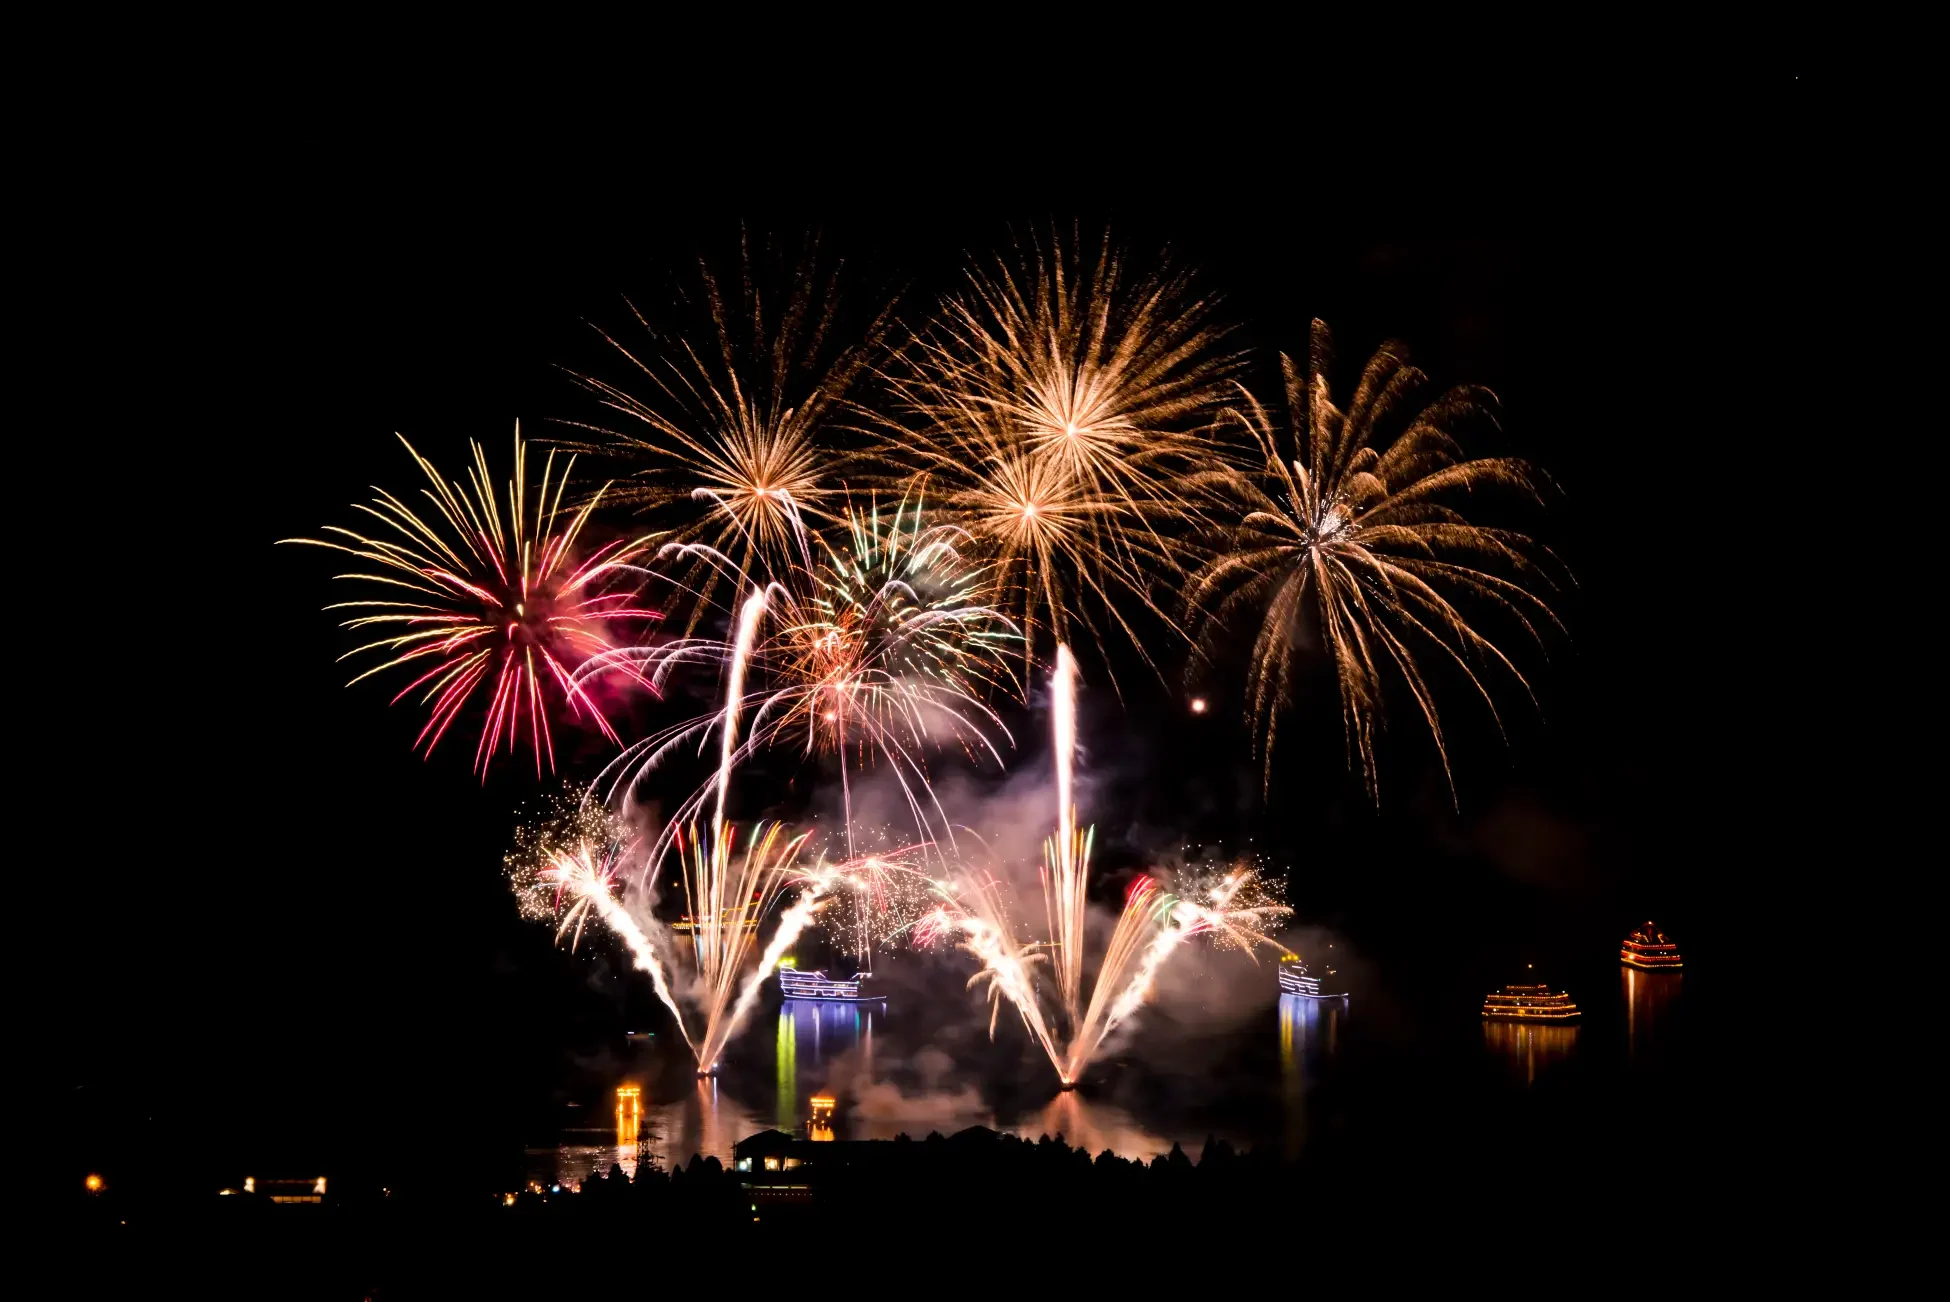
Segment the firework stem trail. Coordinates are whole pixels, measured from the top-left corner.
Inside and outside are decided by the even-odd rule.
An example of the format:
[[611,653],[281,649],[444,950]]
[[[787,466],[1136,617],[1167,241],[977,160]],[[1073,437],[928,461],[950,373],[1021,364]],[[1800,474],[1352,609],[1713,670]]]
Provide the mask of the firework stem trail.
[[713,823],[714,839],[723,832],[725,801],[737,748],[736,732],[746,673],[759,622],[767,607],[767,593],[761,588],[749,597],[742,608],[732,655],[724,715],[720,767],[718,776],[716,806]]
[[1088,841],[1079,843],[1075,816],[1073,775],[1076,749],[1076,663],[1066,644],[1058,644],[1053,687],[1053,721],[1059,822],[1044,874],[1045,900],[1051,937],[1058,949],[1058,979],[1064,1005],[1073,1025],[1077,1022],[1081,1001],[1082,958]]

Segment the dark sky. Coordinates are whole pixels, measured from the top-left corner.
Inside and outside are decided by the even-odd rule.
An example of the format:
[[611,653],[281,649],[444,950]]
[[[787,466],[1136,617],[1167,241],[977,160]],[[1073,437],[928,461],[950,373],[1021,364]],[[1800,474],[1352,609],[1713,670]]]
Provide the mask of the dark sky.
[[599,356],[583,319],[617,320],[621,299],[746,223],[795,238],[812,228],[871,283],[951,277],[962,252],[995,249],[1013,220],[1106,220],[1136,247],[1169,242],[1262,350],[1303,346],[1310,316],[1330,321],[1349,360],[1396,336],[1438,383],[1483,382],[1502,395],[1509,446],[1549,470],[1565,494],[1534,527],[1571,565],[1581,586],[1564,608],[1573,633],[1541,675],[1545,720],[1518,724],[1508,751],[1469,730],[1457,814],[1416,746],[1390,751],[1379,815],[1347,773],[1333,716],[1293,728],[1269,817],[1241,733],[1221,718],[1190,727],[1177,695],[1136,680],[1127,718],[1137,773],[1112,788],[1140,808],[1178,801],[1208,823],[1229,808],[1294,867],[1294,903],[1386,958],[1421,953],[1466,926],[1489,962],[1614,944],[1629,922],[1654,913],[1707,953],[1732,927],[1728,810],[1742,807],[1741,724],[1724,704],[1743,669],[1703,555],[1726,541],[1696,507],[1750,436],[1727,412],[1721,361],[1743,326],[1728,319],[1756,255],[1743,194],[1774,183],[1770,140],[1727,154],[1668,121],[1585,108],[1584,131],[1495,127],[1461,143],[1436,120],[1327,176],[1297,167],[1305,139],[1267,138],[1220,159],[1177,140],[1107,177],[1024,172],[972,187],[965,172],[804,179],[659,175],[652,159],[533,166],[484,154],[417,169],[410,150],[369,167],[344,150],[189,160],[105,265],[77,278],[59,321],[101,365],[68,393],[75,418],[40,439],[82,459],[76,506],[104,531],[93,561],[128,593],[135,615],[83,617],[85,700],[52,766],[66,788],[53,802],[87,858],[82,904],[43,897],[70,960],[61,970],[58,1089],[140,1094],[241,1146],[299,1116],[324,1128],[429,1096],[458,1066],[483,1114],[518,1092],[564,1027],[614,1016],[614,1000],[514,914],[498,868],[519,805],[539,789],[510,768],[481,788],[458,748],[425,764],[409,753],[412,719],[377,690],[344,690],[324,564],[272,541],[344,521],[370,485],[408,482],[397,430],[448,466],[471,437],[503,459],[516,416],[533,435],[588,402],[556,369]]

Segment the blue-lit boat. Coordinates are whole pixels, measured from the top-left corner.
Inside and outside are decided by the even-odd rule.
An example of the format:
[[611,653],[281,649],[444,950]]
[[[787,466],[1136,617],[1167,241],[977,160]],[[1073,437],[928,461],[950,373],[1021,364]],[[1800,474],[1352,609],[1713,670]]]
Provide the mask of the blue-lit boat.
[[1336,970],[1328,965],[1321,976],[1317,977],[1311,973],[1306,963],[1298,955],[1288,954],[1282,957],[1279,969],[1279,984],[1282,994],[1312,999],[1347,999],[1347,992],[1339,986]]
[[849,979],[831,978],[823,970],[800,971],[792,959],[782,959],[779,964],[777,972],[781,993],[788,1000],[854,1003],[885,1003],[885,995],[862,994],[862,982],[870,978],[872,973],[856,973]]

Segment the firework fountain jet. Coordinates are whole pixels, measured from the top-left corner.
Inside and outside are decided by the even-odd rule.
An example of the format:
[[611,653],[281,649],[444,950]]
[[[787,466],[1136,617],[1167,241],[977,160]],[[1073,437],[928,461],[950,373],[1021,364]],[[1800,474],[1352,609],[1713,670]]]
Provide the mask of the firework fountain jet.
[[660,1000],[669,1008],[687,1045],[697,1050],[682,1021],[682,1016],[652,941],[619,899],[612,893],[613,873],[597,866],[594,849],[586,841],[571,851],[558,851],[540,878],[574,900],[570,908],[563,911],[557,938],[573,927],[578,938],[584,921],[592,911],[598,919],[626,943],[638,969],[647,973]]
[[[733,842],[724,825],[725,801],[738,748],[736,733],[747,667],[767,603],[767,591],[759,588],[742,605],[734,644],[722,724],[721,751],[710,849],[696,847],[683,876],[692,903],[693,937],[701,983],[705,993],[706,1027],[702,1045],[696,1046],[699,1076],[716,1073],[722,1049],[748,1014],[763,980],[809,920],[817,904],[818,890],[810,886],[787,912],[757,967],[727,1015],[726,1005],[759,921],[782,889],[784,866],[806,839],[804,834],[791,841],[777,862],[769,854],[780,830],[775,824],[747,849],[741,872],[731,872]],[[738,889],[729,891],[734,875]]]
[[778,824],[761,824],[740,855],[734,853],[734,832],[720,828],[708,845],[700,843],[694,826],[688,838],[680,831],[677,842],[691,919],[691,940],[698,978],[696,989],[705,1019],[704,1034],[695,1042],[700,1076],[716,1072],[723,1048],[739,1028],[767,974],[810,919],[820,893],[816,880],[787,912],[755,971],[740,983],[762,919],[772,909],[788,881],[792,859],[805,842],[806,834],[787,838]]
[[[689,797],[655,842],[636,879],[637,890],[648,891],[668,853],[676,852],[688,915],[679,928],[687,932],[695,976],[686,996],[703,1018],[702,1033],[694,1037],[686,1030],[644,933],[612,893],[616,883],[613,871],[574,879],[576,925],[593,913],[619,933],[654,979],[695,1053],[700,1077],[717,1072],[723,1050],[756,1005],[766,977],[838,890],[884,892],[906,879],[931,880],[901,859],[933,848],[930,841],[829,865],[823,856],[810,870],[794,864],[810,834],[788,835],[779,824],[758,824],[740,853],[735,828],[726,822],[727,796],[736,765],[760,739],[769,737],[767,714],[781,705],[778,696],[759,693],[747,701],[746,685],[753,659],[764,660],[766,641],[759,635],[774,595],[792,608],[791,592],[770,584],[752,589],[740,608],[734,636],[726,648],[727,681],[723,707],[708,719],[719,731],[719,762],[714,777]],[[795,885],[798,894],[782,912],[770,939],[753,960],[761,924]],[[697,735],[700,726],[693,723],[658,741]],[[752,737],[740,738],[740,724],[750,705]],[[638,770],[639,778],[654,762],[654,757]],[[898,893],[920,894],[909,885]]]
[[1058,980],[1066,1013],[1075,1026],[1080,1003],[1083,933],[1085,918],[1085,874],[1090,844],[1087,838],[1079,842],[1075,819],[1073,773],[1076,745],[1076,665],[1067,645],[1059,644],[1053,686],[1053,719],[1058,808],[1057,836],[1046,847],[1043,881],[1047,921],[1057,953]]
[[984,966],[970,982],[989,981],[992,1035],[1000,999],[1007,997],[1051,1060],[1064,1090],[1073,1088],[1110,1034],[1148,1000],[1158,971],[1183,942],[1202,934],[1246,950],[1273,941],[1260,929],[1290,910],[1264,900],[1252,871],[1236,867],[1204,891],[1206,904],[1172,894],[1147,874],[1132,885],[1098,969],[1087,1007],[1082,1003],[1082,956],[1086,914],[1086,887],[1093,832],[1078,833],[1074,807],[1074,764],[1076,729],[1075,663],[1066,646],[1059,645],[1053,694],[1058,810],[1057,833],[1046,841],[1042,880],[1051,947],[1055,952],[1058,991],[1070,1038],[1061,1048],[1040,1005],[1033,980],[1033,965],[1044,957],[1016,944],[994,881],[967,882],[916,930],[921,940],[953,934]]

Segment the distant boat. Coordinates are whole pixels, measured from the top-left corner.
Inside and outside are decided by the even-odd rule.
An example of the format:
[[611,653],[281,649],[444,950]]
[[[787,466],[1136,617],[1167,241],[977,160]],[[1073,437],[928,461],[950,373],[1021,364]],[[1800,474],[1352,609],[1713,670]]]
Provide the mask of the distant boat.
[[792,1000],[839,1002],[885,1002],[885,995],[862,994],[861,983],[871,977],[871,973],[856,973],[849,979],[831,978],[822,970],[801,972],[792,959],[780,960],[777,972],[780,988],[785,998]]
[[1345,1002],[1348,996],[1332,966],[1327,966],[1318,978],[1311,973],[1306,963],[1297,955],[1285,954],[1280,961],[1278,980],[1282,994],[1312,999],[1340,999]]
[[1564,1022],[1578,1019],[1581,1013],[1565,992],[1553,992],[1548,985],[1520,985],[1512,984],[1487,996],[1483,1008],[1483,1017],[1494,1021],[1537,1022]]
[[1649,921],[1626,938],[1621,948],[1620,959],[1624,965],[1645,970],[1675,970],[1683,967],[1681,956],[1675,943],[1669,941],[1665,934],[1658,930],[1653,922]]

